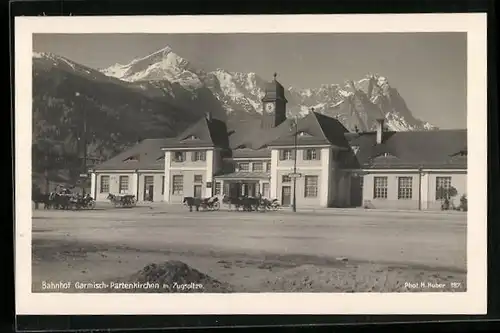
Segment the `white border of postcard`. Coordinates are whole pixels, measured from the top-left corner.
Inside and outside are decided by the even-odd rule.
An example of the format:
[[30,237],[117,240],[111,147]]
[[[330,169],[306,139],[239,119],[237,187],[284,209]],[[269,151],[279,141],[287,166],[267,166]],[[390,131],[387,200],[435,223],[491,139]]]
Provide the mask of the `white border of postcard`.
[[[486,314],[487,248],[487,85],[486,13],[470,14],[421,14],[329,15],[185,16],[60,17],[16,17],[15,22],[15,145],[16,259],[16,314],[307,314]],[[194,294],[59,294],[31,293],[31,199],[32,75],[32,37],[34,33],[279,33],[312,33],[325,32],[338,33],[361,32],[440,32],[460,31],[468,33],[467,110],[473,115],[467,118],[468,138],[468,195],[469,204],[467,234],[467,292],[447,293],[320,293]]]

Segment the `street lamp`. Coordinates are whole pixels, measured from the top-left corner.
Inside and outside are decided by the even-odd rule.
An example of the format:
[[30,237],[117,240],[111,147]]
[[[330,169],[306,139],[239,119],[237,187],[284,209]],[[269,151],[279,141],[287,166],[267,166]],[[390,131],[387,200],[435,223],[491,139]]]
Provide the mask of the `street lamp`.
[[[82,139],[83,152],[82,165],[82,169],[83,169],[80,175],[80,178],[84,178],[82,189],[82,195],[85,196],[86,192],[85,188],[86,184],[87,176],[87,121],[86,108],[84,107],[83,106],[81,115],[82,119],[82,128],[83,126],[82,136],[81,141]],[[77,98],[81,97],[79,92],[75,92],[75,97]]]
[[294,154],[293,175],[293,189],[292,208],[293,212],[296,212],[296,189],[297,169],[297,146],[298,126],[298,119],[296,116],[292,122],[292,123],[294,131]]

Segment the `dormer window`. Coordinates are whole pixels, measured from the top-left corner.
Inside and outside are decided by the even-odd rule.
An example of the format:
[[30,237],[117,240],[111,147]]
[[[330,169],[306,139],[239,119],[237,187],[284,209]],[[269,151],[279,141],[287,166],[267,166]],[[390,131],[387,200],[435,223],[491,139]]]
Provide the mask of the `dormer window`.
[[297,134],[298,137],[304,137],[311,136],[310,134],[305,131],[299,131]]
[[359,150],[359,146],[353,146],[351,147],[354,154],[356,155]]
[[462,157],[466,157],[467,155],[467,150],[461,150],[456,153],[451,156],[455,157],[458,156]]
[[132,156],[131,156],[123,160],[125,162],[132,162],[137,161],[139,160],[139,156],[138,155],[134,155]]
[[173,153],[173,158],[174,162],[184,162],[185,160],[185,152],[177,151]]
[[187,137],[183,140],[198,140],[199,138],[194,135],[191,135]]

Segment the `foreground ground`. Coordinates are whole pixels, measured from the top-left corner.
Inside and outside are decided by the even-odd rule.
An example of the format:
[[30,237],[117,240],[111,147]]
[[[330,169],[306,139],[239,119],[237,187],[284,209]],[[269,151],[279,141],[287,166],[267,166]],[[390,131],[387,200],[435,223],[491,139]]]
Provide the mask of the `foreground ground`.
[[[174,260],[182,262],[214,279],[229,285],[231,290],[240,292],[299,291],[347,292],[353,291],[463,291],[466,287],[466,215],[462,213],[394,212],[355,210],[327,210],[315,212],[198,212],[189,212],[182,207],[157,206],[128,209],[103,208],[90,211],[33,211],[33,268],[32,275],[34,291],[75,291],[75,282],[88,283],[133,280],[145,281],[135,273],[152,263],[158,264]],[[60,285],[48,287],[50,282],[72,282],[71,288],[62,290]],[[156,271],[156,278],[146,277],[146,281],[160,281]],[[88,288],[80,291],[103,291]],[[162,283],[160,288],[172,288]]]

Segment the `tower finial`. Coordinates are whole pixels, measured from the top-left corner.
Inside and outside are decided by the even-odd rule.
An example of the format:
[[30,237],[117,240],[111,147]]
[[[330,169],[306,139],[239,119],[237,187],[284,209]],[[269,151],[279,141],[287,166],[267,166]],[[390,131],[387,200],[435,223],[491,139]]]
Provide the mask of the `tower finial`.
[[274,79],[275,80],[276,80],[277,74],[275,71],[273,75]]

